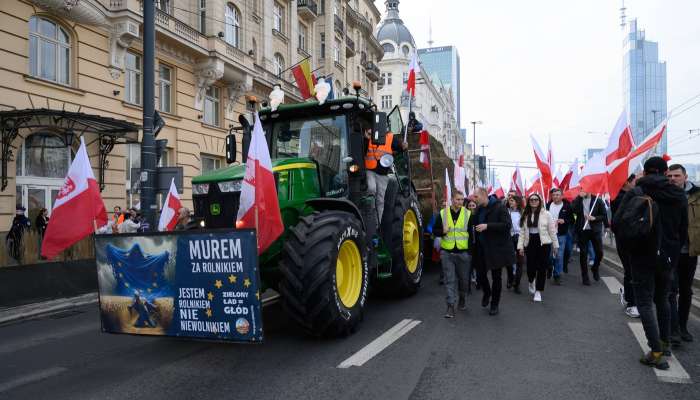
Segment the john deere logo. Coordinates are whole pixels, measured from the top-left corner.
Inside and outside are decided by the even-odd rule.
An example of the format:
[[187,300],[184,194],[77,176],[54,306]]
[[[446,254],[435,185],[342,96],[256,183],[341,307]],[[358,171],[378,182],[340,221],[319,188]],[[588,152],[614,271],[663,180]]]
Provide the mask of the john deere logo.
[[220,215],[221,211],[221,207],[220,204],[216,203],[214,203],[210,205],[210,214],[214,216]]

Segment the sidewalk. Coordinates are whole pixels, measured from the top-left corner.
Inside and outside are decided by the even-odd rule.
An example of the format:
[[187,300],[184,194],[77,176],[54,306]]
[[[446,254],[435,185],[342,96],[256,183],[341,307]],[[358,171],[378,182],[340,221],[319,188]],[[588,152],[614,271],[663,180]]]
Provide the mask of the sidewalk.
[[[604,254],[603,263],[619,272],[619,273],[624,274],[624,269],[621,263],[615,248],[609,244],[609,239],[605,238],[604,241]],[[694,292],[692,303],[691,313],[700,318],[700,271],[696,270],[693,286]]]

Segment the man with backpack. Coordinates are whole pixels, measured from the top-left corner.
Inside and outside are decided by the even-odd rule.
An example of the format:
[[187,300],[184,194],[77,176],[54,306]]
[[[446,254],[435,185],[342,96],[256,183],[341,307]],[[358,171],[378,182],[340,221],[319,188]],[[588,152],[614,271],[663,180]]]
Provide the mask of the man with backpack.
[[[642,363],[663,370],[668,369],[669,365],[664,356],[670,356],[670,309],[668,297],[672,271],[679,258],[682,245],[687,234],[687,201],[683,190],[669,181],[665,175],[668,168],[666,161],[660,157],[651,157],[644,164],[644,176],[638,180],[634,189],[626,193],[613,222],[619,235],[629,247],[632,282],[638,310],[651,351],[641,358]],[[652,304],[656,305],[656,313]]]

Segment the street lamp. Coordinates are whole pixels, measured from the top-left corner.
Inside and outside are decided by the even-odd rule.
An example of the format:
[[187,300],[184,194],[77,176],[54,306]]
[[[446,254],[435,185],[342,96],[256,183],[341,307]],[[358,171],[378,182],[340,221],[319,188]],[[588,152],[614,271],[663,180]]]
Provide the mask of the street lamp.
[[473,126],[473,144],[472,148],[473,152],[473,179],[472,181],[473,187],[476,187],[476,172],[477,168],[476,153],[476,125],[480,125],[484,123],[481,121],[470,121]]

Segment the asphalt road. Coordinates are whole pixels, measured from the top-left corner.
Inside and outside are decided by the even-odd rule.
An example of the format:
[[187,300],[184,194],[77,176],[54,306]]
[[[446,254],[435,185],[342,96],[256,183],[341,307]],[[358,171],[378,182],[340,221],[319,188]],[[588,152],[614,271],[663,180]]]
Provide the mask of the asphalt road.
[[[602,281],[590,287],[582,287],[572,273],[561,287],[547,286],[542,304],[533,304],[530,296],[504,292],[499,316],[491,317],[480,306],[480,291],[468,299],[469,310],[450,320],[443,319],[444,293],[435,271],[427,272],[420,292],[411,298],[393,301],[371,298],[361,330],[346,339],[318,340],[305,337],[275,304],[265,309],[266,342],[261,345],[235,345],[100,333],[97,305],[88,306],[53,316],[0,327],[0,399],[246,399],[568,399],[700,399],[700,341],[679,349],[674,353],[693,383],[668,383],[659,379],[653,370],[637,362],[643,351],[628,324],[638,322],[625,316],[617,298]],[[405,319],[421,322],[361,366],[337,368],[342,362]],[[700,322],[693,318],[690,329],[700,338]],[[605,268],[604,276],[620,277]]]

